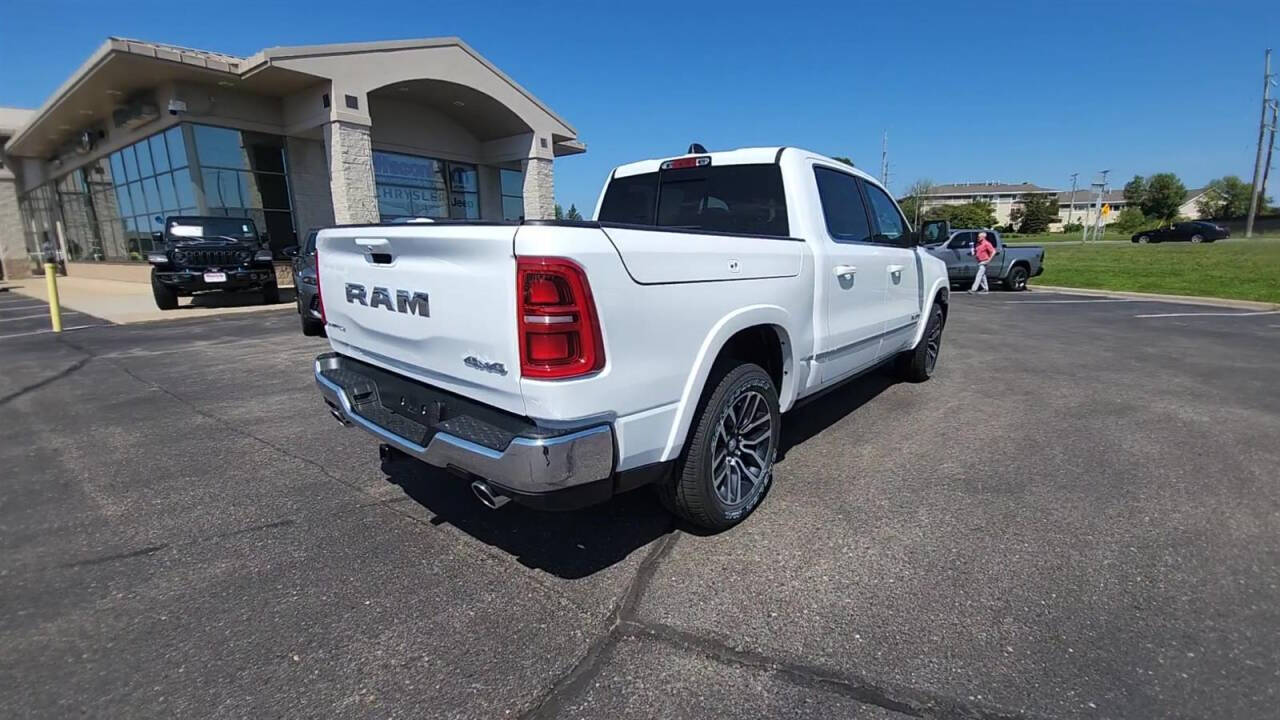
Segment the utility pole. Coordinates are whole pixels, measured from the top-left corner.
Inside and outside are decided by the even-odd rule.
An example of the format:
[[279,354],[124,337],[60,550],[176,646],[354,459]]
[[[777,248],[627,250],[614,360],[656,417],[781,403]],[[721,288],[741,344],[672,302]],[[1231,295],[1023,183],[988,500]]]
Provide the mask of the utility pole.
[[1280,122],[1280,100],[1270,100],[1271,108],[1271,121],[1268,128],[1269,137],[1264,165],[1260,192],[1258,201],[1259,205],[1258,209],[1265,211],[1266,190],[1275,142],[1277,127]]
[[1074,202],[1076,198],[1077,186],[1077,179],[1078,173],[1072,173],[1070,177],[1072,181],[1072,187],[1067,220],[1066,225],[1070,225],[1073,218]]
[[887,148],[887,130],[885,130],[883,134],[882,145],[882,158],[881,179],[881,183],[887,190],[888,186],[888,171]]
[[1094,240],[1097,241],[1101,235],[1102,219],[1102,215],[1101,211],[1103,200],[1107,185],[1106,180],[1110,169],[1100,171],[1101,180],[1090,185],[1097,190],[1094,206],[1094,213],[1092,222],[1091,224],[1087,212],[1082,231],[1082,242],[1087,242],[1088,238],[1090,225],[1094,227]]
[[1264,75],[1262,109],[1250,204],[1245,231],[1245,238],[1252,237],[1254,222],[1258,207],[1262,183],[1263,169],[1263,147],[1266,131],[1269,106],[1269,91],[1271,83],[1271,71],[1270,67],[1271,51],[1269,47],[1265,52]]

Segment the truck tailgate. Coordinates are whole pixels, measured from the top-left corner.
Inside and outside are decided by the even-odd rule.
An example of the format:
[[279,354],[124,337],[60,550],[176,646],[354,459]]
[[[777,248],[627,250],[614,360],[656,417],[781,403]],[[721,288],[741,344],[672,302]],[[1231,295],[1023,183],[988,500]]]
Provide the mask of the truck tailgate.
[[397,226],[354,226],[321,230],[317,240],[318,274],[331,344],[335,351],[520,415],[526,413],[520,390],[520,371],[516,321],[514,237],[517,225],[424,224]]

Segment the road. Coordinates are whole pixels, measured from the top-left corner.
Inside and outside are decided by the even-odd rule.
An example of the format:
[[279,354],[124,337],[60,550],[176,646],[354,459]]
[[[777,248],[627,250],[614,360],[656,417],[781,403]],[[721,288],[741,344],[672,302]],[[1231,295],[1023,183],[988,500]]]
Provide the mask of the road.
[[312,385],[309,362],[324,342],[302,337],[290,311],[1,338],[0,444],[0,703],[11,717],[113,716],[572,717],[578,718],[725,717],[1259,717],[1273,715],[1280,689],[1280,385],[1276,381],[1280,315],[1036,293],[956,297],[937,375],[928,384],[898,384],[879,373],[788,414],[777,481],[761,507],[743,526],[710,537],[675,527],[646,490],[587,511],[545,515],[513,505],[489,512],[454,477],[411,462],[380,469],[374,440],[329,419]]

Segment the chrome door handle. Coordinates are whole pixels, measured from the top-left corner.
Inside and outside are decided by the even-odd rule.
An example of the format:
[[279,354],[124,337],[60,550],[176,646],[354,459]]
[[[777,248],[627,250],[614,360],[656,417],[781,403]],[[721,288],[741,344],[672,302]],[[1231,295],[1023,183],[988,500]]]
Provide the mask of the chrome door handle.
[[851,277],[856,274],[857,270],[856,266],[848,265],[838,265],[833,268],[835,276],[844,278],[845,277]]
[[887,269],[890,274],[900,274],[904,269],[904,265],[888,265]]

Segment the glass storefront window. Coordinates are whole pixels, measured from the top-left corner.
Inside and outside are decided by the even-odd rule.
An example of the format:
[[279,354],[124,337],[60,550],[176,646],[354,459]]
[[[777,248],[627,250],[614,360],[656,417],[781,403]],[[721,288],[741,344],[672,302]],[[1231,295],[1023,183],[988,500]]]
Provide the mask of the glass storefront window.
[[165,138],[164,134],[156,134],[149,139],[149,151],[153,161],[156,172],[164,172],[169,170],[170,166],[168,154],[165,144]]
[[260,230],[268,237],[271,248],[279,253],[286,247],[296,243],[289,197],[286,160],[283,139],[278,136],[199,125],[192,125],[192,132],[208,214],[233,217],[240,216],[252,218]]
[[470,219],[479,218],[478,175],[475,165],[440,161],[435,159],[392,152],[375,150],[373,154],[374,175],[381,219],[387,221],[405,217],[417,217]]
[[[202,125],[179,125],[140,140],[25,194],[20,200],[26,245],[34,265],[50,242],[61,246],[69,260],[143,260],[160,235],[166,216],[203,214],[252,218],[269,236],[271,247],[278,250],[295,243],[283,137]],[[185,132],[195,139],[193,162],[189,162]]]
[[197,160],[203,168],[216,167],[234,169],[247,169],[244,154],[241,149],[241,132],[233,129],[202,125],[193,125],[193,132],[197,153]]
[[523,197],[523,172],[516,170],[504,169],[499,170],[503,212],[503,219],[507,221],[519,221],[524,217]]
[[174,169],[182,168],[188,165],[187,155],[181,126],[175,126],[164,133],[165,140],[168,150],[170,167]]

